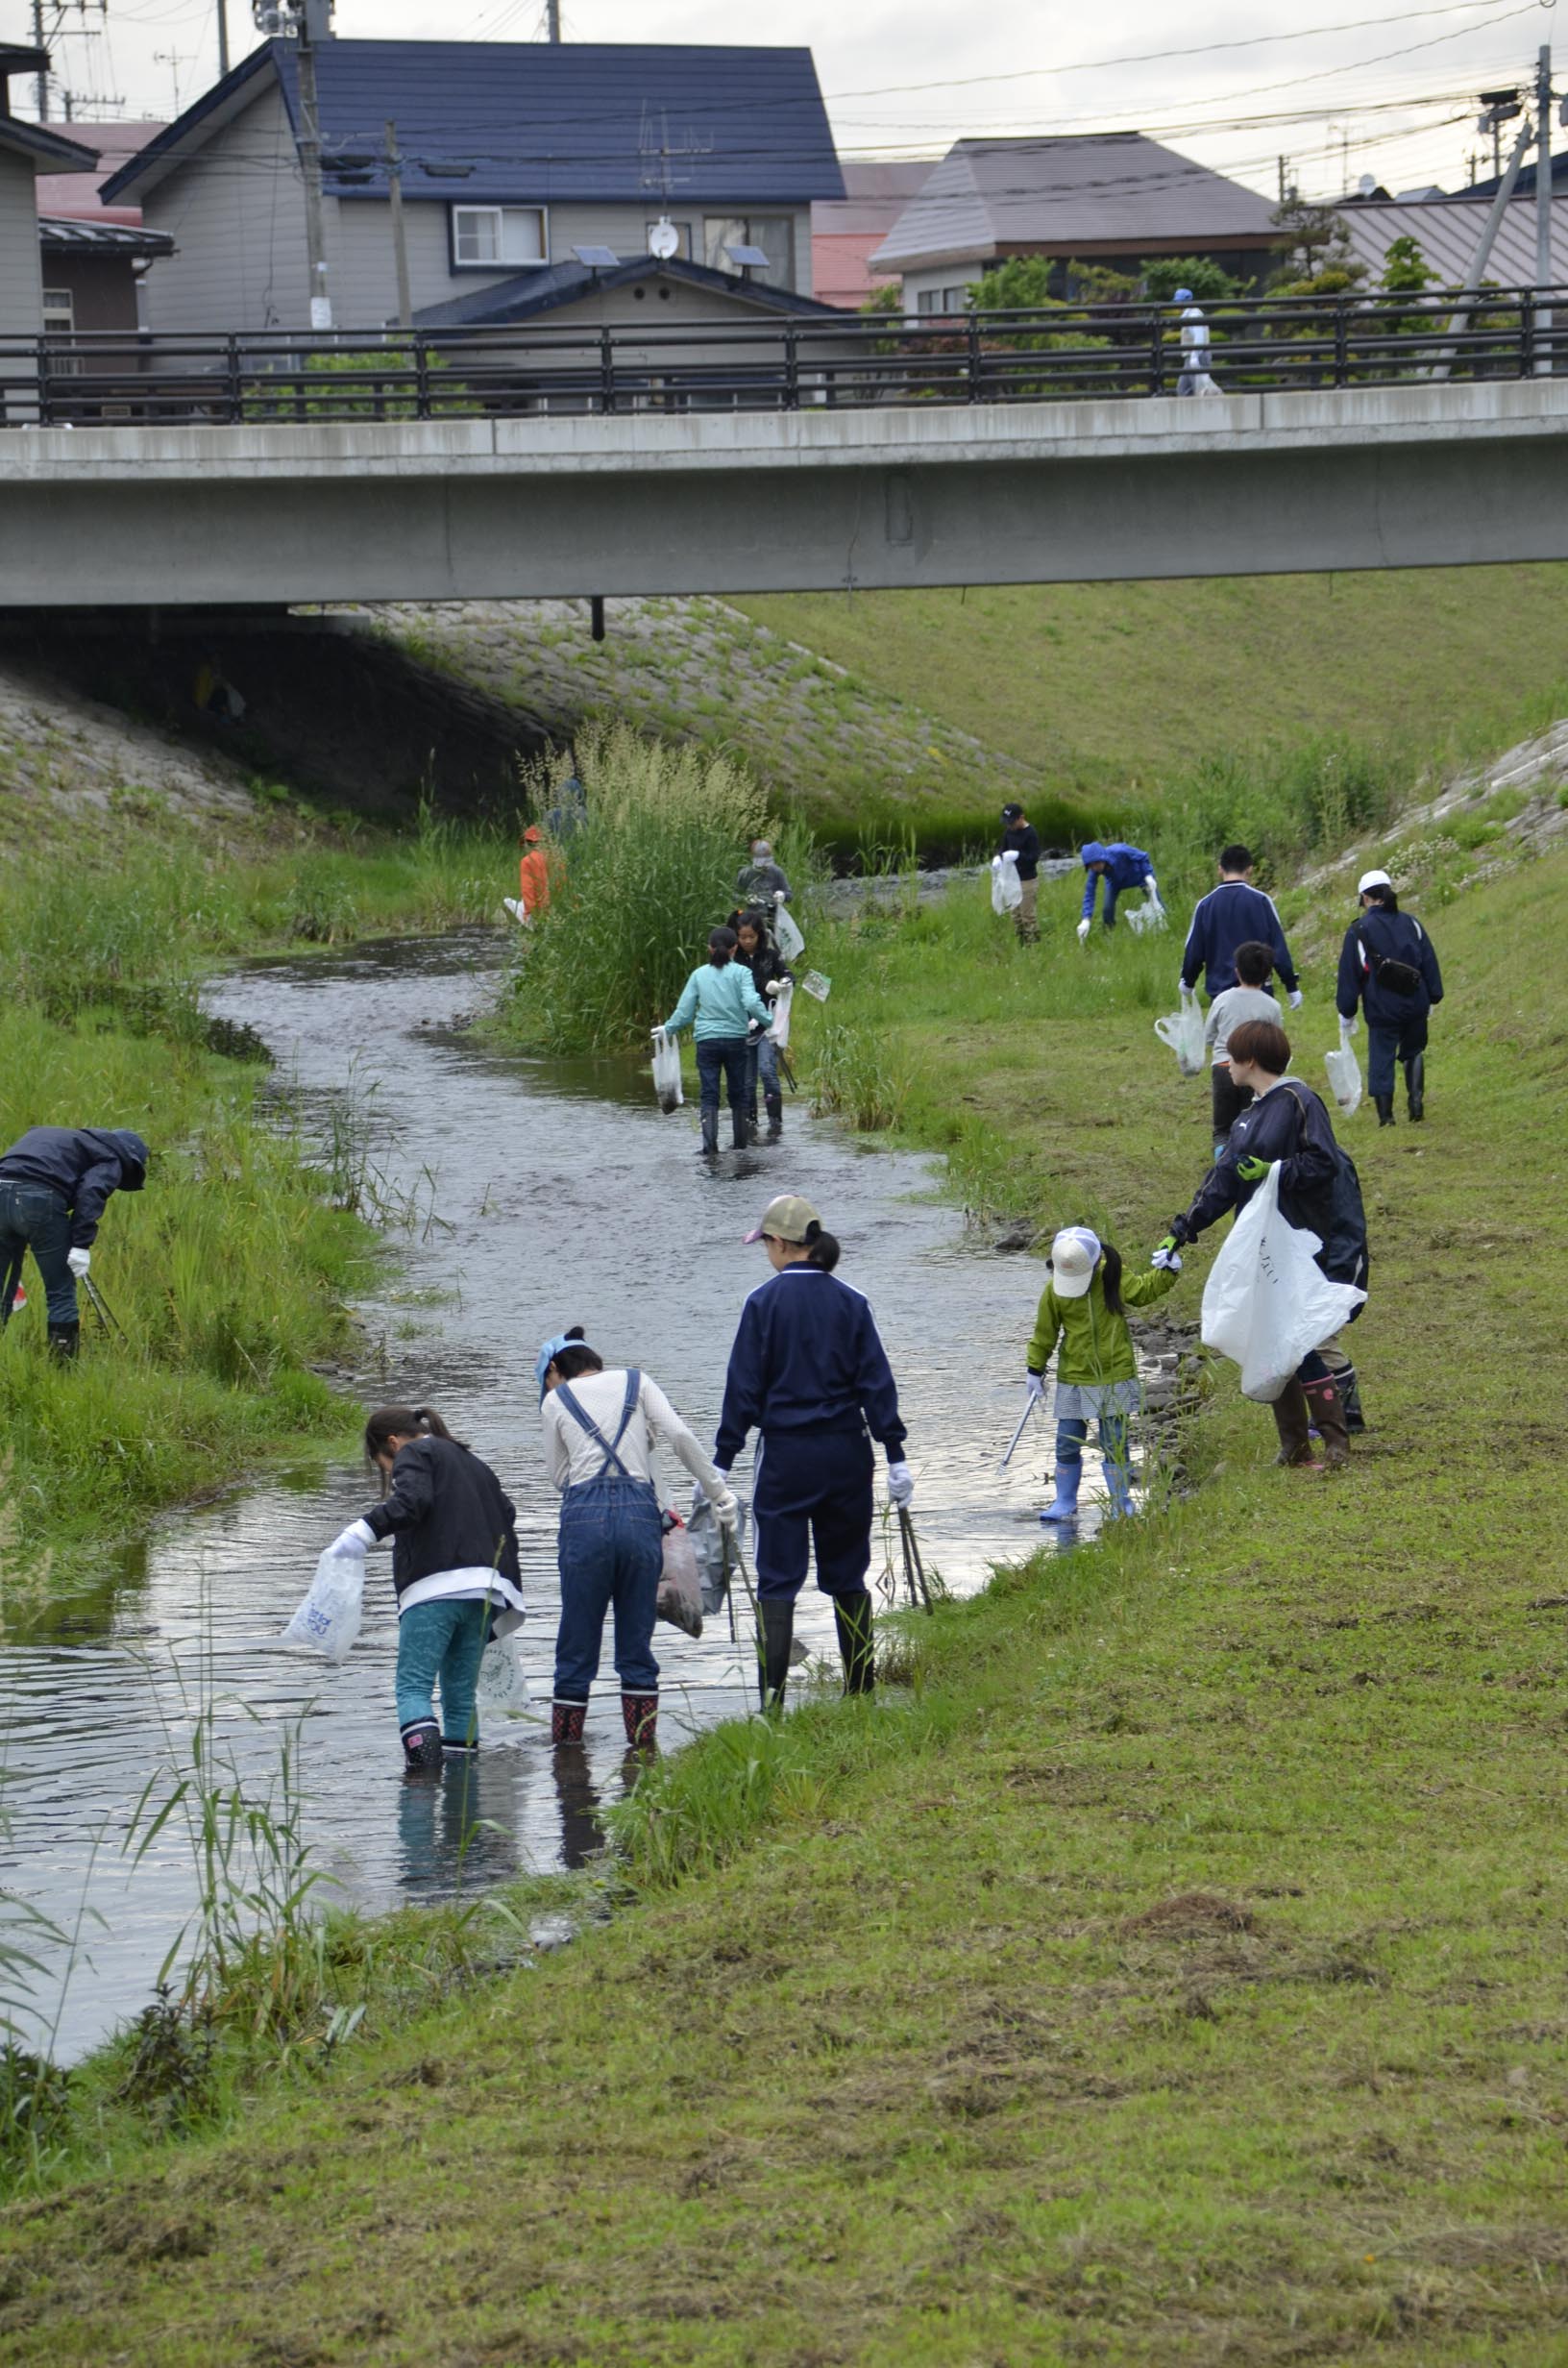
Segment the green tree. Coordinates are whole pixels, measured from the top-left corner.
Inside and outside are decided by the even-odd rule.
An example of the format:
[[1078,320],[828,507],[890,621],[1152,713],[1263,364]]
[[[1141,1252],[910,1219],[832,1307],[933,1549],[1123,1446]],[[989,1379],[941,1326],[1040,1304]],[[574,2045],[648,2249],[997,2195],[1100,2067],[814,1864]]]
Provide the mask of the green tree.
[[1075,259],[1068,261],[1066,267],[1066,284],[1073,301],[1086,306],[1135,301],[1142,291],[1140,282],[1138,276],[1119,272],[1104,264],[1084,262]]
[[1367,266],[1354,257],[1348,224],[1332,207],[1312,205],[1294,192],[1270,214],[1277,234],[1273,250],[1281,260],[1270,285],[1271,294],[1338,293],[1353,286],[1367,277]]
[[1059,302],[1051,293],[1050,280],[1060,266],[1053,259],[1041,257],[1014,258],[987,271],[968,290],[969,308],[979,311],[1044,309]]
[[1384,266],[1380,284],[1385,291],[1420,293],[1441,276],[1427,263],[1422,250],[1413,236],[1403,235],[1393,240],[1385,252]]
[[1139,267],[1144,295],[1154,302],[1170,302],[1177,287],[1188,288],[1199,304],[1228,301],[1240,292],[1240,284],[1208,258],[1196,257],[1145,259]]

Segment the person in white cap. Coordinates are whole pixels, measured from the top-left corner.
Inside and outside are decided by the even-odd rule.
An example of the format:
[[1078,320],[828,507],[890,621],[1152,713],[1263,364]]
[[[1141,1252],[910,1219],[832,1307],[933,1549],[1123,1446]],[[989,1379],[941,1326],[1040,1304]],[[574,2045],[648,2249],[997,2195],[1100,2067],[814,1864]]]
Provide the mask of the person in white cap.
[[1150,1306],[1172,1291],[1182,1267],[1174,1248],[1162,1251],[1149,1270],[1126,1276],[1119,1253],[1087,1226],[1072,1226],[1056,1233],[1050,1252],[1051,1281],[1042,1293],[1028,1351],[1028,1386],[1033,1398],[1043,1398],[1046,1368],[1060,1340],[1055,1406],[1056,1421],[1055,1500],[1041,1516],[1042,1523],[1069,1522],[1076,1518],[1082,1473],[1082,1455],[1090,1418],[1097,1422],[1112,1517],[1133,1514],[1128,1432],[1129,1418],[1141,1408],[1141,1391],[1126,1308]]
[[1401,911],[1388,872],[1377,868],[1362,875],[1357,887],[1361,913],[1346,931],[1339,962],[1336,995],[1343,1042],[1355,1031],[1359,1002],[1365,1010],[1369,1041],[1368,1086],[1383,1127],[1394,1123],[1394,1071],[1396,1056],[1405,1072],[1409,1121],[1419,1123],[1424,1118],[1424,1075],[1430,1010],[1444,995],[1435,949],[1418,922]]
[[868,1300],[834,1275],[840,1248],[808,1200],[785,1194],[772,1199],[746,1242],[764,1244],[773,1274],[747,1298],[732,1349],[713,1461],[725,1477],[753,1428],[759,1433],[753,1485],[761,1691],[764,1710],[781,1707],[790,1661],[795,1601],[806,1578],[809,1553],[815,1548],[818,1585],[833,1601],[847,1693],[870,1693],[875,1685],[871,1606],[867,1584],[873,1515],[874,1442],[887,1452],[889,1497],[904,1508],[914,1493],[894,1380]]

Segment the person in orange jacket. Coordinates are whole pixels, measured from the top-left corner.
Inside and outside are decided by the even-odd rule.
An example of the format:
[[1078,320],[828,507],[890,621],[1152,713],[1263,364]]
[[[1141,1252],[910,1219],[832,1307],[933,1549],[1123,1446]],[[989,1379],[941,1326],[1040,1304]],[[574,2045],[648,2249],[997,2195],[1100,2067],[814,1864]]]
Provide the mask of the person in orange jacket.
[[526,917],[531,920],[547,908],[550,901],[549,858],[542,842],[542,834],[537,826],[529,826],[522,834],[520,845],[524,850],[520,861],[520,898]]

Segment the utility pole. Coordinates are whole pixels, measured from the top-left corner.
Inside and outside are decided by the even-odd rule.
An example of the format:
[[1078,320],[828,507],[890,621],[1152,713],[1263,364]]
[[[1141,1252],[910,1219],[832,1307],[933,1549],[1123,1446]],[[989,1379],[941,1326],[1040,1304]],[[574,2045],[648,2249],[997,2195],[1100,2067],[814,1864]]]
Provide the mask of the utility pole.
[[562,38],[560,0],[547,0],[547,38],[551,44],[559,44]]
[[226,77],[230,70],[230,53],[227,10],[226,0],[215,0],[218,67],[220,79]]
[[[49,76],[47,63],[37,70],[35,81],[36,113],[40,124],[48,119]],[[43,0],[33,0],[32,16],[34,47],[41,52],[45,47]]]
[[[1552,103],[1550,45],[1541,46],[1538,56],[1536,101],[1537,140],[1536,155],[1536,255],[1535,285],[1538,292],[1545,292],[1553,284],[1551,246],[1552,166],[1551,150]],[[1533,373],[1551,376],[1553,368],[1552,339],[1553,310],[1538,304],[1535,312],[1536,354]]]
[[[1500,180],[1485,221],[1478,246],[1459,292],[1462,298],[1472,295],[1480,286],[1498,229],[1504,218],[1526,151],[1535,136],[1528,121],[1522,126],[1507,167]],[[1447,380],[1456,347],[1451,345],[1442,350],[1428,374],[1434,382]],[[1457,335],[1468,325],[1471,308],[1462,302],[1455,310],[1449,324],[1449,335]]]
[[320,135],[314,33],[326,30],[327,9],[307,2],[299,19],[298,74],[301,115],[300,155],[305,197],[310,323],[313,332],[330,332],[333,325],[325,249]]
[[399,152],[396,122],[389,119],[385,125],[385,156],[388,173],[389,200],[396,270],[399,327],[407,331],[412,325],[412,308],[403,195],[403,160]]

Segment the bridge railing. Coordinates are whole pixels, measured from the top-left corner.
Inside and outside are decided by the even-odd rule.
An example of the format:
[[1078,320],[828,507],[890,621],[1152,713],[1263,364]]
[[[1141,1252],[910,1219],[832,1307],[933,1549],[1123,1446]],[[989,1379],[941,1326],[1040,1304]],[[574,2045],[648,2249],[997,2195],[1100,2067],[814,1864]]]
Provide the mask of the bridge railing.
[[1511,379],[1568,369],[1568,289],[1486,288],[1477,291],[1237,299],[1202,308],[1208,337],[1201,350],[1172,306],[1111,304],[934,316],[799,314],[721,325],[588,326],[542,321],[516,328],[206,333],[86,333],[0,338],[0,427],[334,423],[629,412],[769,411],[911,404],[968,405],[1368,386],[1444,380]]

